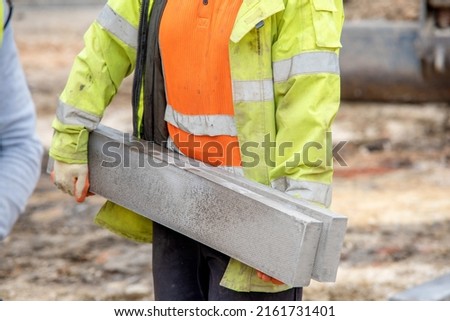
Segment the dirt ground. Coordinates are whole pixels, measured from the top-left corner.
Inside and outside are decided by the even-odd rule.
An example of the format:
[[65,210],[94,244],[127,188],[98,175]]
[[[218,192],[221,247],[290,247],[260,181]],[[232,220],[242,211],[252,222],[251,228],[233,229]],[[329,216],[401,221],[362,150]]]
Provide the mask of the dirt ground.
[[419,18],[420,8],[422,1],[420,0],[398,0],[394,1],[388,0],[344,0],[346,19],[352,20],[363,19],[375,19],[398,20],[416,20]]
[[[346,164],[336,164],[332,210],[348,216],[349,222],[342,253],[341,264],[336,283],[326,284],[313,281],[304,291],[304,300],[386,300],[397,293],[450,272],[450,106],[440,103],[397,105],[392,104],[344,102],[334,125],[334,140],[347,142],[341,153]],[[78,204],[54,187],[45,173],[45,160],[43,174],[24,214],[19,220],[9,238],[0,245],[0,298],[7,300],[152,300],[151,245],[134,243],[118,237],[92,223],[95,214],[104,200],[98,196],[90,197],[84,204]],[[48,148],[52,133],[50,125],[55,111],[57,97],[64,85],[74,56],[82,47],[82,35],[99,10],[99,5],[84,7],[26,7],[17,2],[14,26],[23,64],[36,105],[38,116],[37,130],[44,146]],[[127,80],[103,119],[104,124],[126,131],[130,131],[131,113],[129,106],[131,81]],[[394,4],[390,1],[371,1],[353,0],[348,2],[347,18],[367,17],[366,9],[373,8],[372,17],[382,17],[382,9]],[[414,19],[417,15],[417,7],[408,0],[408,13],[399,9],[405,19]]]

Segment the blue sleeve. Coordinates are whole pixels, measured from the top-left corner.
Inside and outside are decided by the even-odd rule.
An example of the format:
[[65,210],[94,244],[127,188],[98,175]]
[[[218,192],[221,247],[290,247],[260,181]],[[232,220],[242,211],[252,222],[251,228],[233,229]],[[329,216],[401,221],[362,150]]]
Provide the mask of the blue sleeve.
[[0,46],[0,241],[8,235],[20,214],[24,211],[26,204],[36,185],[40,175],[42,155],[42,145],[36,135],[35,127],[36,123],[35,107],[32,100],[19,59],[14,41],[11,24],[4,31],[3,42]]

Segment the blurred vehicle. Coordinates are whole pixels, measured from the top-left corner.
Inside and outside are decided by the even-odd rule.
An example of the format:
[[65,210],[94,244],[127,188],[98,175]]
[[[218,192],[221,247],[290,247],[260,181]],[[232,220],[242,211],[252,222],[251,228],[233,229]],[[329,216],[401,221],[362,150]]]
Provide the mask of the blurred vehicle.
[[421,0],[421,12],[417,21],[353,20],[345,23],[342,39],[343,46],[341,54],[342,93],[343,99],[354,100],[388,101],[409,102],[423,102],[427,101],[450,102],[450,0]]

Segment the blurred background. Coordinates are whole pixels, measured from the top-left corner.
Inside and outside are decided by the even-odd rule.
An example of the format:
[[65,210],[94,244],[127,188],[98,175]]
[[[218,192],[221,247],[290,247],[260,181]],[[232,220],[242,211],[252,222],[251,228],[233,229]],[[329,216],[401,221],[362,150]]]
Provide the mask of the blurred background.
[[[343,97],[342,105],[333,127],[335,144],[346,142],[339,153],[345,162],[336,162],[332,210],[348,217],[349,223],[342,254],[341,266],[335,283],[325,284],[313,281],[304,291],[304,300],[387,300],[397,293],[450,273],[450,92],[448,37],[450,17],[446,1],[396,0],[349,0],[345,2],[346,17],[341,58]],[[40,181],[28,205],[9,238],[0,245],[0,298],[7,300],[152,300],[151,245],[134,243],[120,238],[93,224],[94,215],[105,200],[95,195],[81,205],[54,187],[45,171],[47,160],[45,157]],[[102,0],[15,0],[13,27],[22,62],[36,106],[38,116],[37,129],[43,145],[48,150],[52,134],[51,123],[55,113],[57,98],[63,88],[75,56],[83,46],[82,36],[106,1]],[[102,121],[106,125],[125,131],[131,131],[131,78],[126,80]]]

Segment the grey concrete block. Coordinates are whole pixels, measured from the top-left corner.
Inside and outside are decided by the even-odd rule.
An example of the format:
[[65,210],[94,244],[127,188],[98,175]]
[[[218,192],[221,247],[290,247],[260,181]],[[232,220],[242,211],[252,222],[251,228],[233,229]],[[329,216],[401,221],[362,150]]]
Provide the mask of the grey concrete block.
[[[232,176],[225,173],[227,181],[233,181],[240,185],[252,190],[266,198],[269,198],[293,208],[300,213],[304,214],[323,223],[313,270],[312,274],[312,278],[320,282],[335,282],[340,260],[340,256],[347,226],[347,218],[331,211],[327,209],[303,200],[294,198],[287,194],[248,180],[243,177]],[[216,171],[216,175],[224,175],[223,171],[216,169],[210,169]]]
[[447,274],[432,280],[424,283],[394,295],[388,300],[397,301],[450,301],[450,274]]
[[333,281],[337,267],[346,223],[346,219],[319,207],[312,206],[308,203],[294,200],[280,192],[175,154],[169,152],[165,149],[147,142],[136,141],[120,132],[102,126],[91,134],[89,152],[91,190],[96,193],[136,212],[186,235],[279,279],[288,284],[295,286],[308,286],[313,275],[320,280]]

